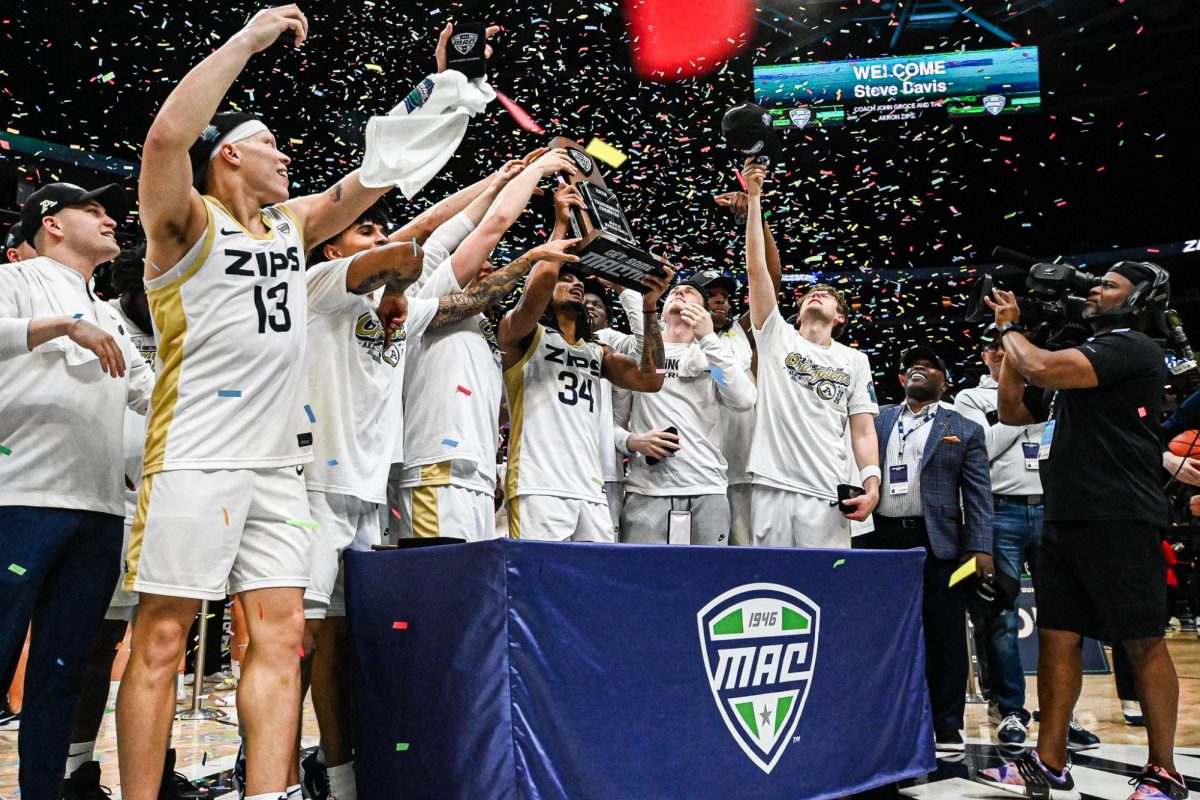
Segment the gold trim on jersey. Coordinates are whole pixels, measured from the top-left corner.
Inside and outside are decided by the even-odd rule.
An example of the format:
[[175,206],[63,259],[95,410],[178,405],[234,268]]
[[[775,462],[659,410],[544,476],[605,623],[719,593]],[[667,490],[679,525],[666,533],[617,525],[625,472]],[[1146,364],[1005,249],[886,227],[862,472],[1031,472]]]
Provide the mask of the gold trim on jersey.
[[[255,234],[246,229],[236,217],[216,198],[210,195],[203,195],[203,198],[216,206],[247,236],[256,240],[272,240],[276,238],[276,232],[273,224],[265,208],[260,208],[260,218],[268,232],[264,234]],[[302,231],[297,223],[301,239],[303,236]]]
[[217,228],[217,222],[211,208],[205,203],[208,221],[204,243],[196,259],[171,282],[147,291],[149,309],[159,334],[157,355],[161,363],[152,392],[145,446],[143,474],[149,475],[161,470],[167,450],[167,436],[178,399],[179,382],[187,335],[187,318],[182,299],[182,285],[197,273],[210,256]]
[[[524,393],[525,383],[524,368],[538,349],[543,333],[543,327],[539,324],[536,328],[528,348],[518,361],[504,371],[503,376],[509,405],[510,427],[508,465],[505,477],[505,494],[511,498],[517,492],[518,486],[524,417]],[[510,534],[513,529],[510,516]]]
[[131,526],[130,539],[126,556],[126,572],[123,582],[124,591],[134,591],[134,585],[137,575],[150,497],[152,491],[153,475],[144,475],[140,487],[134,521]]
[[440,535],[440,519],[438,507],[439,486],[419,486],[411,489],[411,511],[412,529],[414,538],[432,538]]
[[513,539],[520,539],[520,518],[519,497],[515,496],[508,499],[508,538]]

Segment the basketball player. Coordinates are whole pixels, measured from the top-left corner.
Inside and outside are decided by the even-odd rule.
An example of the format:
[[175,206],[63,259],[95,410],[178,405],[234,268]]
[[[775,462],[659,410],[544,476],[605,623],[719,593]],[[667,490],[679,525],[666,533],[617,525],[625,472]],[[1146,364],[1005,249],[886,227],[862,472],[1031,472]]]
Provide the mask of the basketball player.
[[[728,464],[728,494],[731,518],[730,544],[751,545],[750,518],[752,477],[747,468],[750,446],[753,439],[755,408],[742,410],[721,406],[721,438],[724,455]],[[715,331],[733,348],[735,354],[748,370],[757,371],[757,355],[749,311],[736,316],[733,304],[737,288],[735,279],[717,273],[703,283],[709,295],[707,306],[713,314]],[[766,264],[776,298],[780,292],[782,267],[779,252],[768,223],[764,219],[762,227]],[[749,198],[743,191],[716,195],[715,201],[730,211],[738,221],[744,223],[749,207]]]
[[[495,537],[496,450],[499,438],[498,421],[502,389],[499,348],[490,322],[480,313],[424,336],[409,350],[404,408],[403,466],[399,471],[393,517],[403,538],[448,535],[473,541]],[[563,149],[541,153],[503,188],[478,226],[469,233],[447,261],[456,285],[468,285],[485,265],[489,254],[526,206],[541,179],[563,171],[577,170]]]
[[[577,272],[546,261],[535,268],[517,305],[505,315],[500,325],[499,340],[511,423],[506,488],[510,537],[531,539],[614,542],[614,534],[604,494],[599,451],[598,379],[609,379],[615,387],[653,392],[662,388],[663,340],[655,316],[657,302],[674,274],[668,267],[666,278],[648,278],[642,313],[649,316],[640,362],[595,343],[584,299],[584,283]],[[555,238],[565,231],[571,207],[582,207],[582,197],[574,187],[562,187],[555,195]]]
[[405,323],[395,332],[385,329],[376,315],[377,293],[385,285],[404,299],[404,285],[419,276],[423,258],[411,241],[389,244],[380,213],[368,211],[354,224],[320,247],[315,257],[323,260],[308,271],[310,343],[306,354],[310,405],[315,419],[314,463],[306,475],[311,516],[319,524],[311,549],[311,581],[304,594],[307,623],[306,659],[312,662],[314,704],[320,725],[324,762],[310,756],[305,765],[305,780],[326,766],[330,793],[340,800],[352,800],[356,795],[349,730],[350,714],[342,555],[347,547],[365,550],[382,543],[377,507],[384,502],[389,465],[403,454],[391,452],[403,429],[403,392],[406,346],[427,331],[438,330],[479,313],[508,293],[539,259],[575,261],[576,257],[562,252],[574,242],[560,240],[537,247],[465,291],[436,299],[417,297],[405,298]]
[[222,98],[250,58],[290,33],[298,47],[307,36],[308,21],[295,4],[261,11],[240,31],[188,73],[163,104],[146,137],[139,186],[142,220],[149,241],[145,280],[161,363],[148,427],[143,477],[129,551],[126,588],[142,593],[129,666],[119,694],[117,720],[123,796],[132,800],[155,798],[171,719],[173,679],[189,626],[201,599],[220,600],[228,590],[242,595],[250,637],[237,694],[247,758],[246,794],[255,800],[274,800],[285,793],[299,715],[299,664],[311,523],[302,472],[311,458],[312,433],[304,408],[304,354],[307,310],[304,255],[308,243],[324,241],[348,226],[383,193],[363,187],[355,171],[324,193],[288,201],[288,157],[279,151],[267,126],[248,114],[214,114]]
[[724,406],[743,409],[752,407],[757,392],[748,374],[727,343],[715,334],[712,317],[705,307],[706,292],[696,279],[678,283],[668,294],[662,313],[666,374],[662,390],[656,393],[634,393],[629,426],[634,431],[663,431],[674,427],[674,444],[661,444],[648,440],[641,446],[630,436],[630,447],[641,455],[631,460],[625,505],[621,523],[621,541],[632,543],[680,543],[726,545],[730,527],[725,461],[721,454],[720,409]]
[[[747,467],[754,477],[751,514],[754,545],[844,548],[850,547],[850,520],[864,520],[879,500],[878,450],[873,417],[878,413],[867,356],[833,341],[845,323],[848,309],[835,289],[817,284],[801,300],[798,329],[789,326],[778,311],[775,290],[767,270],[762,226],[761,191],[767,169],[756,163],[745,168],[748,187],[747,248],[751,319],[758,351],[756,422]],[[845,501],[852,511],[843,513],[838,510],[837,484],[849,483],[850,473],[844,438],[849,426],[854,454],[862,475],[865,494]]]

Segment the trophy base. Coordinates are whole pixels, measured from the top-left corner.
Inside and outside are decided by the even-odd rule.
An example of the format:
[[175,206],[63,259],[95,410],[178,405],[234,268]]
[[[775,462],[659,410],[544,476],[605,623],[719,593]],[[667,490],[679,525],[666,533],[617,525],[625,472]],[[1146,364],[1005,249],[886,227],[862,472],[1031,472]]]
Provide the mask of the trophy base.
[[624,287],[643,293],[648,289],[642,280],[648,276],[663,277],[667,274],[663,267],[665,260],[607,235],[603,231],[593,230],[584,237],[573,253],[581,258],[576,266],[586,273],[606,279]]

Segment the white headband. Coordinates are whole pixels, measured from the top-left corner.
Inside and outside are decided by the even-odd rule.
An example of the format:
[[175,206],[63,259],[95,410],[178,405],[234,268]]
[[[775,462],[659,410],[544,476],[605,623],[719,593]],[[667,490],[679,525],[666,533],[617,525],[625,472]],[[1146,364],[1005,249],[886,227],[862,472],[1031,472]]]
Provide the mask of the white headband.
[[209,156],[209,161],[213,160],[218,154],[222,146],[227,143],[232,144],[250,137],[260,132],[270,131],[262,121],[254,119],[239,124],[228,132],[216,142]]

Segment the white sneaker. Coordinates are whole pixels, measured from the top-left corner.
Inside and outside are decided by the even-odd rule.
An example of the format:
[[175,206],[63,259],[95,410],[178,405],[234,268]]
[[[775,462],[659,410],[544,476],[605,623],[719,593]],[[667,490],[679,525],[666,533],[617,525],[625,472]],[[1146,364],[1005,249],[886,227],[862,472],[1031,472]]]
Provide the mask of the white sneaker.
[[1145,724],[1140,702],[1136,701],[1122,700],[1121,703],[1123,716],[1127,725],[1134,726],[1143,726]]

